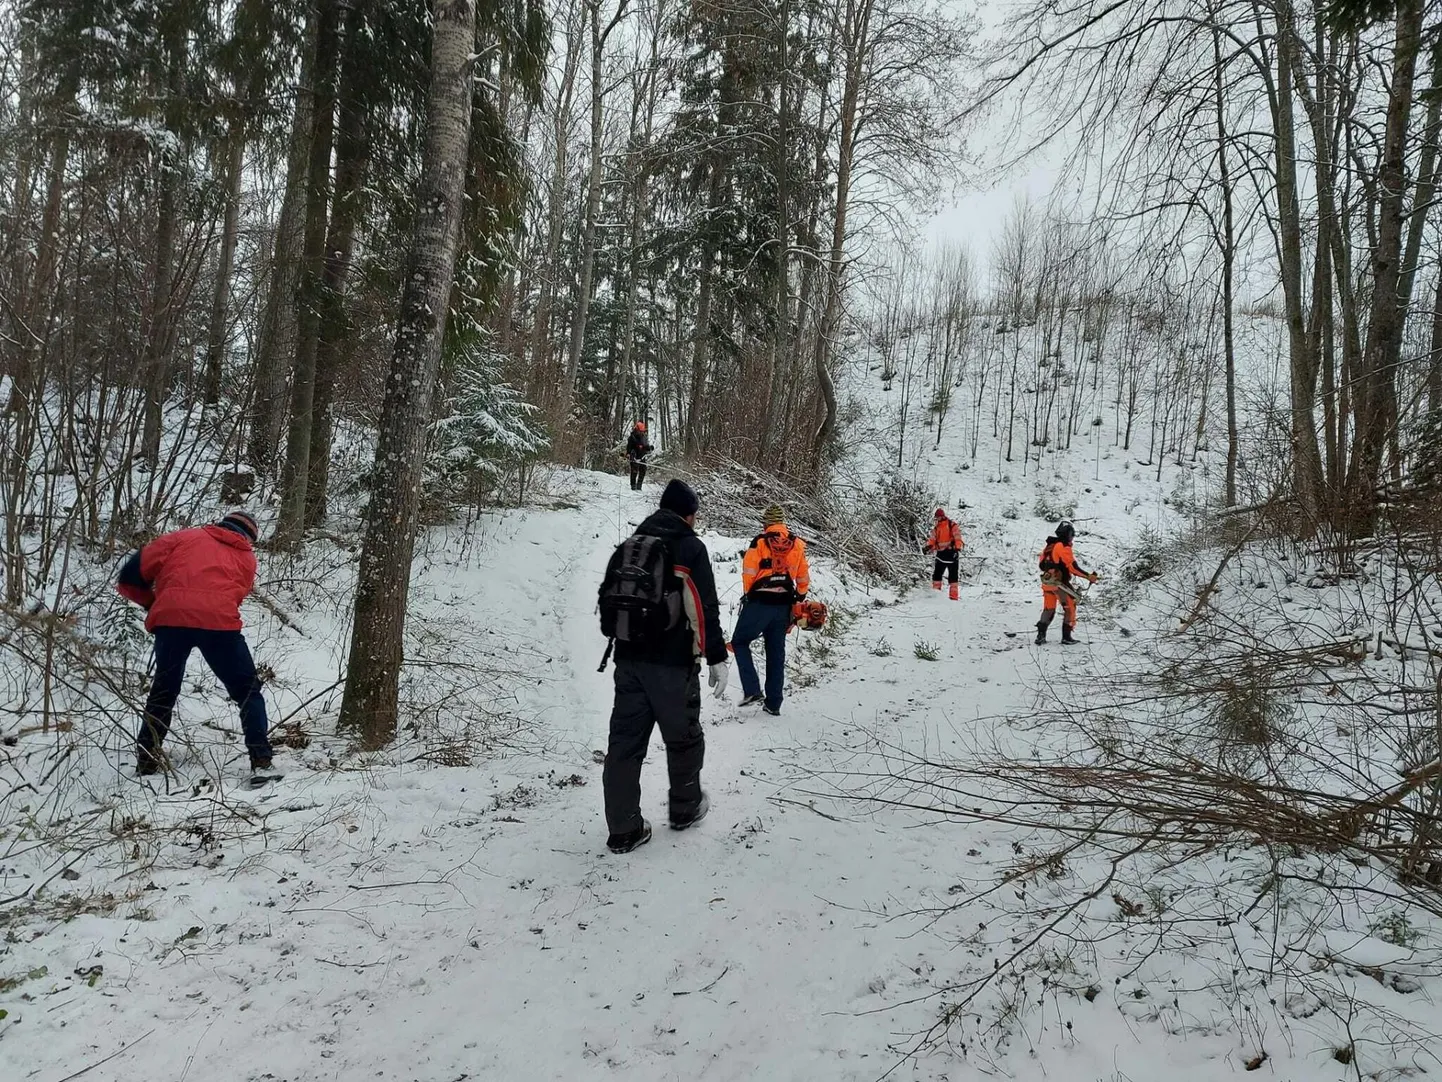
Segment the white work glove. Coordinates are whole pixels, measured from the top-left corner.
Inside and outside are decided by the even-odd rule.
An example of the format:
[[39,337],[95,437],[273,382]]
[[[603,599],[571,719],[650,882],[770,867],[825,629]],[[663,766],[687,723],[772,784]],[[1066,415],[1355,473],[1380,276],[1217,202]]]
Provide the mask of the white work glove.
[[729,665],[724,662],[716,665],[711,665],[709,671],[709,685],[714,691],[714,697],[719,700],[724,698],[724,694],[729,682]]

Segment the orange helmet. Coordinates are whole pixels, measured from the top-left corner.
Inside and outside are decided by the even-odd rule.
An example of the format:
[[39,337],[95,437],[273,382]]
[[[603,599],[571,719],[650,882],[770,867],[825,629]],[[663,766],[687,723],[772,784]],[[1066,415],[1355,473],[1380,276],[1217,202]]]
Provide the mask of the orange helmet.
[[637,432],[644,433],[646,432],[646,423],[638,420],[635,424],[635,429]]
[[946,516],[945,512],[943,508],[938,507],[935,512],[935,518],[938,520],[944,519]]

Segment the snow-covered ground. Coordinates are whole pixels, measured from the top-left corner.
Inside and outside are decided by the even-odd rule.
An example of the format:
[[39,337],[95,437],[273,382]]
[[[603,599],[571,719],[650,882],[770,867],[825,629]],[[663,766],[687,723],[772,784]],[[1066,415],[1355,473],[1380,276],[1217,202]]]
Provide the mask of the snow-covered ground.
[[[780,720],[706,699],[708,821],[621,857],[606,854],[597,754],[605,745],[610,676],[600,674],[593,592],[611,548],[649,509],[656,490],[634,496],[619,478],[570,473],[554,489],[560,507],[498,513],[482,521],[483,540],[453,530],[436,539],[414,594],[418,622],[447,629],[449,654],[528,673],[515,702],[485,705],[523,723],[484,763],[441,767],[418,736],[366,770],[324,739],[282,757],[286,780],[257,794],[231,787],[150,792],[120,772],[92,782],[96,795],[156,824],[187,823],[189,834],[127,835],[73,859],[66,903],[16,924],[0,958],[0,1047],[9,1077],[55,1082],[93,1063],[87,1079],[573,1079],[846,1079],[970,1077],[981,1070],[1023,1077],[1213,1079],[1239,1071],[1264,1048],[1276,1077],[1335,1079],[1334,1016],[1307,1001],[1279,1000],[1267,1018],[1246,1018],[1270,997],[1239,976],[1230,1018],[1208,955],[1125,958],[1147,944],[1106,895],[1076,923],[1095,943],[1048,970],[1019,966],[935,1047],[897,1067],[967,980],[994,970],[1043,919],[1052,883],[979,898],[1042,840],[1003,825],[978,825],[836,796],[850,778],[875,772],[884,748],[963,755],[1000,738],[1018,741],[1035,704],[1120,663],[1138,638],[1117,635],[1115,617],[1083,617],[1079,649],[1029,645],[1038,600],[1032,561],[1049,524],[1029,512],[1002,517],[1019,492],[999,485],[965,490],[970,577],[957,604],[925,588],[903,594],[841,587],[834,568],[819,567],[815,593],[851,615],[843,635],[805,639]],[[1107,572],[1133,533],[1161,513],[1160,490],[1119,479],[1074,486],[1093,523],[1079,536],[1078,555]],[[324,686],[335,628],[305,627],[306,638],[264,617],[254,622],[258,653],[285,682]],[[197,671],[177,727],[232,720],[209,677]],[[730,623],[734,616],[742,539],[707,534]],[[1415,952],[1360,935],[1337,949],[1367,953],[1357,964],[1391,966]],[[664,762],[658,739],[644,777],[646,814],[664,822]],[[205,758],[233,745],[201,740],[179,767],[202,778]],[[1378,985],[1407,1008],[1425,1001]]]
[[[652,508],[658,489],[634,495],[620,477],[558,471],[537,505],[426,533],[412,593],[406,728],[394,748],[367,758],[331,734],[354,558],[342,530],[295,562],[262,560],[262,589],[295,626],[259,606],[246,608],[257,660],[275,670],[267,695],[276,718],[293,715],[312,736],[308,748],[282,751],[283,782],[245,790],[232,710],[197,658],[176,718],[176,779],[151,786],[129,777],[128,735],[118,730],[84,745],[63,792],[18,808],[0,834],[0,898],[46,889],[11,909],[0,957],[0,1080],[234,1080],[686,1079],[849,1080],[1005,1077],[1201,1082],[1256,1070],[1283,1079],[1397,1078],[1436,1072],[1439,934],[1376,870],[1236,845],[1181,864],[1154,853],[1114,864],[1101,846],[1067,852],[1028,815],[991,815],[1014,791],[956,775],[947,764],[1051,754],[1073,737],[1058,706],[1092,704],[1110,676],[1148,663],[1150,645],[1177,623],[1175,597],[1117,576],[1139,538],[1171,535],[1216,477],[1215,458],[1158,468],[1093,430],[1068,454],[1042,453],[1024,469],[962,452],[960,436],[931,451],[931,432],[918,422],[904,469],[941,495],[968,539],[960,602],[928,589],[928,563],[913,553],[917,588],[897,592],[818,560],[814,593],[837,614],[828,633],[794,635],[789,695],[779,720],[714,700],[704,699],[711,817],[686,834],[665,830],[665,762],[658,736],[642,784],[656,839],[625,857],[606,853],[599,776],[611,696],[593,602],[610,550]],[[1084,604],[1077,648],[1030,643],[1039,608],[1035,556],[1059,512],[1078,520],[1078,558],[1107,577]],[[714,561],[728,628],[734,622],[743,538],[710,530],[700,522]],[[49,762],[59,736],[30,732],[10,750],[21,768]],[[888,408],[859,368],[850,392],[871,400],[874,429],[885,437]],[[1310,887],[1349,866],[1347,901]],[[1239,560],[1225,594],[1263,572]],[[1303,600],[1340,613],[1345,599],[1314,594]],[[851,464],[875,476],[862,447]]]

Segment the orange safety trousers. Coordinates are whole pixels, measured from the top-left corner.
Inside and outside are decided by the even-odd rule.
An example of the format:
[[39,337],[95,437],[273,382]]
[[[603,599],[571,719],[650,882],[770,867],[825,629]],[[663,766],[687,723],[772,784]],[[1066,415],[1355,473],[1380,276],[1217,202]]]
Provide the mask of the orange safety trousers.
[[1044,605],[1044,612],[1054,612],[1060,599],[1063,609],[1063,622],[1069,626],[1075,626],[1077,606],[1076,598],[1059,590],[1055,586],[1043,585]]

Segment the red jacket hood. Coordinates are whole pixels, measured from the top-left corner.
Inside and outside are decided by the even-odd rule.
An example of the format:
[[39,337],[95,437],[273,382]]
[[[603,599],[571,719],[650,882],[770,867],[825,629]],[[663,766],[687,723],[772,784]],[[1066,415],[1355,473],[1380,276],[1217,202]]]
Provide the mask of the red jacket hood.
[[253,552],[253,546],[250,540],[239,532],[218,524],[210,524],[202,527],[209,536],[230,546],[248,552]]

